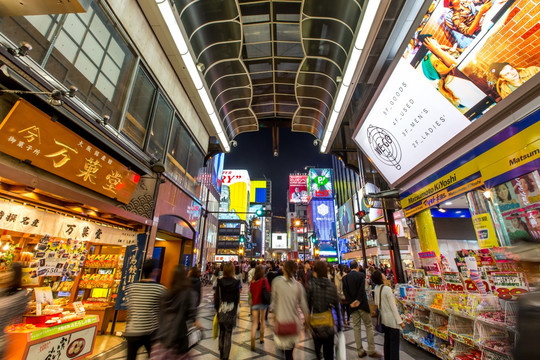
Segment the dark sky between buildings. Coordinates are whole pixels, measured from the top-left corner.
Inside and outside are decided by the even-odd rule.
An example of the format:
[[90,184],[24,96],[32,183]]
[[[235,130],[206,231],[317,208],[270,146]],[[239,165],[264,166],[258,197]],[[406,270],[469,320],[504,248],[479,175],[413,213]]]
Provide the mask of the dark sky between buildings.
[[[279,138],[279,157],[273,157],[272,138],[272,128],[261,128],[260,131],[240,134],[234,139],[238,142],[238,147],[232,147],[230,153],[225,155],[224,169],[244,169],[248,170],[251,180],[267,179],[272,181],[272,203],[273,215],[285,217],[288,203],[287,195],[288,185],[288,174],[298,172],[308,172],[303,168],[307,166],[326,168],[331,167],[331,155],[320,154],[318,146],[313,146],[314,136],[306,133],[292,132],[288,129],[280,129]],[[285,231],[285,219],[273,218],[273,231]]]

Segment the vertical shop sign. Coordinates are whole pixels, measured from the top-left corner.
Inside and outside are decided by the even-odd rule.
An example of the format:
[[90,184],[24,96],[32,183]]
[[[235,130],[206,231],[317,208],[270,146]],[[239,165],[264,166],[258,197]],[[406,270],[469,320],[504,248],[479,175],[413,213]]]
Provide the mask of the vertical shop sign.
[[484,213],[472,216],[473,224],[476,234],[480,249],[490,248],[499,246],[496,235],[493,223],[491,217],[489,213]]
[[147,237],[145,233],[137,235],[137,244],[127,247],[125,253],[121,279],[117,294],[117,298],[115,306],[115,310],[127,310],[126,292],[126,288],[128,284],[138,281],[139,279],[145,245]]

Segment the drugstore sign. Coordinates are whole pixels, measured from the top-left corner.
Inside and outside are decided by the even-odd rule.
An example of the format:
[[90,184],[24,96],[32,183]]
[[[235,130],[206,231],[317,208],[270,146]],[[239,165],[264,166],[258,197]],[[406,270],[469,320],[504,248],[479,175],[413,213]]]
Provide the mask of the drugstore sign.
[[514,123],[494,136],[416,185],[401,194],[401,203],[408,217],[428,207],[433,206],[455,196],[468,191],[483,184],[487,187],[491,187],[526,173],[540,168],[540,140],[537,136],[540,132],[540,110],[537,111],[518,122]]
[[140,179],[140,175],[130,170],[125,166],[97,147],[87,141],[72,131],[55,122],[46,114],[24,100],[20,99],[15,104],[6,117],[0,124],[0,151],[85,187],[126,204],[130,202],[132,196]]

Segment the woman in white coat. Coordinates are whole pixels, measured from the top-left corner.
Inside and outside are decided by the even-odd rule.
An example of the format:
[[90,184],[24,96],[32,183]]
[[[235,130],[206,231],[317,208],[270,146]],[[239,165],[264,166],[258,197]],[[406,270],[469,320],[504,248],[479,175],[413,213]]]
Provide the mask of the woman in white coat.
[[379,309],[384,336],[384,360],[399,360],[400,328],[404,328],[405,326],[398,311],[393,293],[391,287],[384,284],[385,277],[379,270],[375,270],[371,276],[371,281],[376,286],[374,290],[375,296],[375,304],[380,305]]

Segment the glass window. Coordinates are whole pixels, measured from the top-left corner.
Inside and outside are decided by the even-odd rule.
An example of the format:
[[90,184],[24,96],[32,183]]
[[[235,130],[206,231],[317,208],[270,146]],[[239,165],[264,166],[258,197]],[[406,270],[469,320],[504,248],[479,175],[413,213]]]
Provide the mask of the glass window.
[[28,16],[24,17],[0,17],[0,31],[12,41],[17,44],[23,41],[29,42],[34,48],[27,54],[43,66],[50,74],[67,87],[76,86],[80,91],[75,95],[100,115],[110,115],[110,125],[118,127],[122,109],[122,105],[125,101],[130,78],[135,61],[135,57],[126,43],[116,30],[114,23],[109,20],[97,3],[92,2],[86,13],[74,14]]
[[128,136],[137,144],[142,148],[144,144],[145,136],[156,92],[156,87],[142,69],[143,68],[139,68],[136,77],[134,85],[122,131]]
[[203,164],[203,156],[201,152],[190,137],[190,147],[189,158],[187,168],[187,173],[186,180],[187,178],[186,186],[194,195],[198,195],[197,193],[198,189],[198,185],[197,179],[199,171]]
[[172,114],[172,110],[162,96],[160,96],[158,101],[153,123],[150,133],[150,138],[147,153],[156,159],[162,159],[164,151],[164,148],[166,144],[170,121]]
[[167,173],[168,173],[181,184],[184,184],[187,162],[189,155],[190,138],[188,133],[185,129],[178,117],[175,117],[173,123],[170,141],[165,164]]

